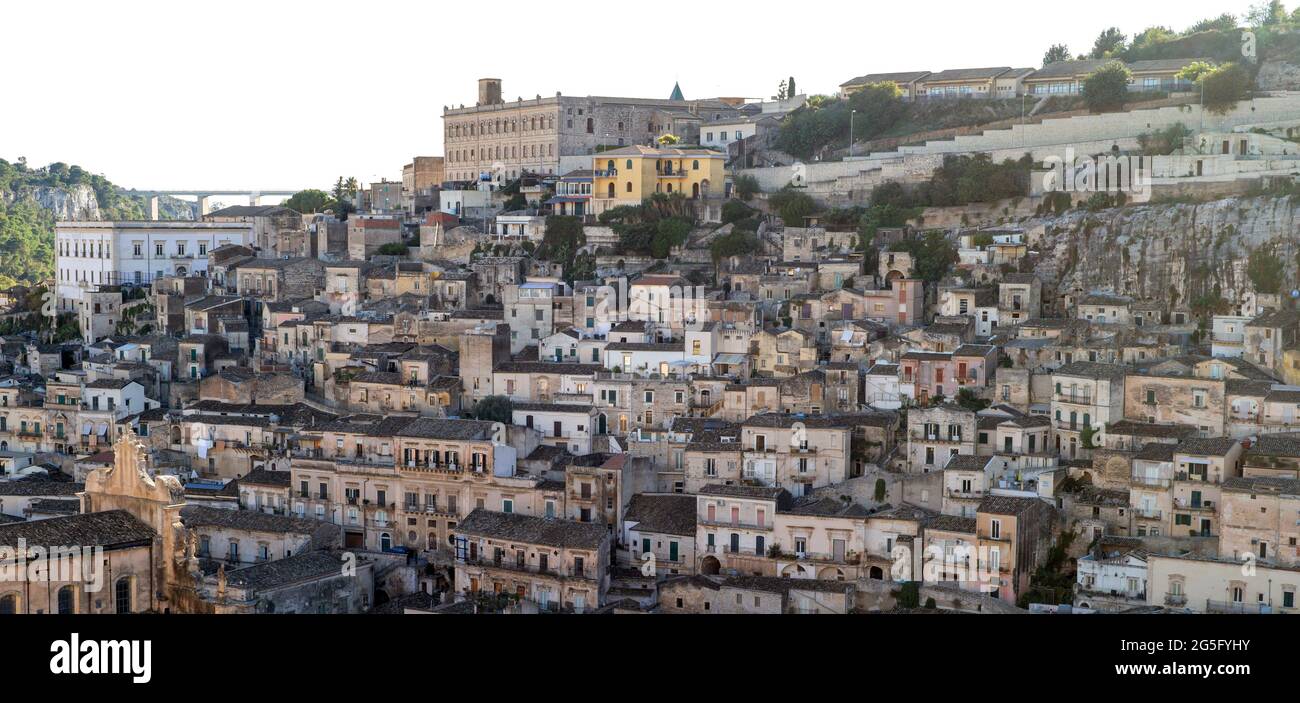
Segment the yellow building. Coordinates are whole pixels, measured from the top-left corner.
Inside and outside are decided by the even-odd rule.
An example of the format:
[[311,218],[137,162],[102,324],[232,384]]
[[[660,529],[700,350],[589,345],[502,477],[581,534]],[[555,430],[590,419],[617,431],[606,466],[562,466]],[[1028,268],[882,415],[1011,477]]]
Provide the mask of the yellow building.
[[1300,385],[1300,348],[1283,350],[1281,362],[1279,370],[1281,374],[1283,382],[1289,385]]
[[604,152],[593,156],[593,214],[598,214],[610,208],[626,205],[635,205],[656,193],[681,193],[690,199],[717,199],[725,196],[725,154],[704,149],[678,148],[656,148],[634,145]]

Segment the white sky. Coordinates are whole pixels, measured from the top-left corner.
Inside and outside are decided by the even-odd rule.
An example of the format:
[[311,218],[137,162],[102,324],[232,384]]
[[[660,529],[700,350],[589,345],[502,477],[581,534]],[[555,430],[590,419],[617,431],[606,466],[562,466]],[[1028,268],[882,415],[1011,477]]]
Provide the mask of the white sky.
[[0,10],[0,65],[6,66],[0,113],[0,159],[75,163],[129,188],[329,188],[337,176],[397,180],[412,155],[441,155],[441,106],[475,102],[477,77],[501,77],[506,100],[556,93],[666,98],[677,79],[688,99],[719,96],[771,97],[779,81],[793,74],[800,92],[833,93],[839,84],[861,73],[1007,65],[1037,67],[1050,44],[1065,42],[1073,53],[1086,52],[1099,32],[1113,23],[1130,36],[1157,23],[1179,30],[1202,18],[1248,11],[1249,0],[1091,0],[1085,3],[1045,3],[1040,0],[894,2],[714,1],[659,5],[614,0],[357,2],[279,0],[200,2],[14,0]]

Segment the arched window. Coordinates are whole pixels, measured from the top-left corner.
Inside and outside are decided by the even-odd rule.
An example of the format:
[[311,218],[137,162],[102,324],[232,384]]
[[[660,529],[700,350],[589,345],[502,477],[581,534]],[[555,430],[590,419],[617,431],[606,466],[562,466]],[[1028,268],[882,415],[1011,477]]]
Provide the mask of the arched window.
[[615,164],[614,160],[608,160],[607,163],[607,170],[611,172],[615,171]]
[[7,594],[0,597],[0,615],[6,615],[17,614],[18,606],[17,596],[13,594]]
[[132,613],[131,585],[129,577],[122,577],[116,581],[114,589],[115,608],[115,612],[120,613]]
[[626,167],[629,171],[633,168],[632,160],[627,158],[626,163]]
[[608,193],[607,197],[611,199],[615,197],[615,184],[612,182],[608,184]]
[[75,614],[75,605],[74,590],[72,586],[64,586],[57,592],[57,614]]
[[590,134],[594,133],[594,121],[592,118],[588,118],[586,124],[586,132]]
[[633,190],[633,185],[630,181],[626,183],[626,191],[630,194]]
[[699,160],[694,160],[693,163],[693,170],[699,170],[700,168],[700,164]]

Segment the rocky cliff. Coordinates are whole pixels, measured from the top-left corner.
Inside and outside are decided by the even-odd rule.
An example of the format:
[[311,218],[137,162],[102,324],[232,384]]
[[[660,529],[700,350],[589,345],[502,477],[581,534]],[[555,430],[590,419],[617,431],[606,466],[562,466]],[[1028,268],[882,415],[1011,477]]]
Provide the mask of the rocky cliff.
[[1277,197],[1232,197],[1205,203],[1145,205],[1089,212],[1077,210],[1055,217],[1037,219],[1023,223],[1032,230],[1041,224],[1043,237],[1037,248],[1044,254],[1039,266],[1047,284],[1063,293],[1104,289],[1141,299],[1161,300],[1172,306],[1187,306],[1197,300],[1220,299],[1234,306],[1248,294],[1257,292],[1246,268],[1251,253],[1258,249],[1269,250],[1282,263],[1282,291],[1296,286],[1300,247],[1300,197]]
[[[64,186],[32,186],[14,190],[0,190],[0,203],[9,206],[21,201],[26,201],[48,212],[57,220],[140,219],[147,218],[147,201],[142,197],[120,189],[116,191],[118,200],[111,209],[107,210],[102,207],[93,187],[89,183]],[[168,196],[161,196],[159,204],[159,218],[167,220],[195,220],[196,204]]]

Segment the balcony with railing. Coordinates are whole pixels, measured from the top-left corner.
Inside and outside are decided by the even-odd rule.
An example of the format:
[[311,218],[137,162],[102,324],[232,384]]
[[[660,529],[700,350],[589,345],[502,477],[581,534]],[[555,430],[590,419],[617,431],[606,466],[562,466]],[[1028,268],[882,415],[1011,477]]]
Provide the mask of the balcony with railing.
[[1090,393],[1055,393],[1053,399],[1058,402],[1085,405],[1091,405],[1093,400],[1093,395]]
[[756,530],[769,530],[773,529],[773,523],[769,521],[762,523],[740,520],[734,521],[727,519],[700,517],[697,524],[709,526]]
[[957,434],[926,432],[922,430],[913,430],[908,434],[913,440],[926,442],[941,443],[963,443],[963,435]]
[[787,552],[783,551],[776,554],[776,559],[842,565],[859,565],[862,557],[856,552],[849,552],[837,556],[832,553],[806,552]]
[[1175,498],[1174,503],[1174,507],[1181,510],[1198,511],[1215,512],[1215,505],[1214,501],[1206,500],[1195,501],[1181,498]]
[[1166,593],[1163,600],[1166,606],[1175,607],[1182,607],[1187,605],[1187,596],[1184,594],[1178,594]]
[[1162,477],[1156,477],[1139,475],[1131,476],[1131,483],[1138,485],[1165,488],[1171,486],[1171,479]]
[[1162,519],[1162,511],[1152,508],[1137,507],[1132,509],[1134,514],[1141,519],[1154,520],[1158,520]]
[[1258,614],[1267,612],[1267,605],[1262,603],[1249,603],[1230,601],[1207,599],[1206,608],[1206,613],[1235,614]]
[[518,561],[507,558],[498,559],[477,557],[467,557],[462,561],[466,565],[505,570],[559,579],[576,579],[590,581],[596,580],[595,569],[586,567],[576,572],[572,567],[566,569],[561,569],[549,564],[544,567],[539,564]]
[[723,547],[723,553],[734,556],[741,556],[751,558],[765,558],[768,556],[766,552],[757,550],[754,548],[733,547],[727,545]]
[[947,492],[948,497],[958,500],[980,500],[985,496],[985,492],[981,490],[972,490],[948,489]]

